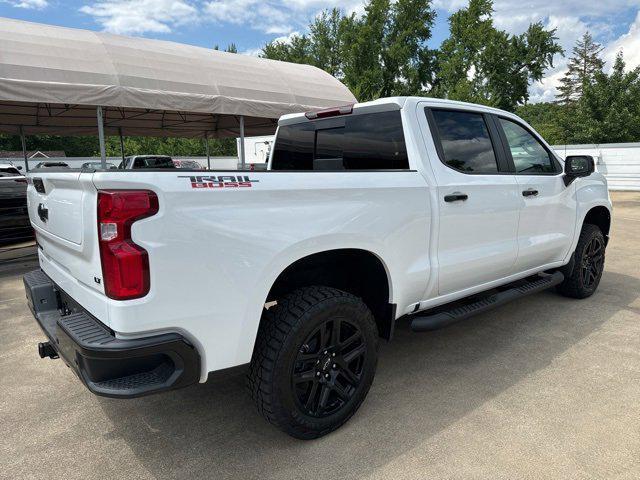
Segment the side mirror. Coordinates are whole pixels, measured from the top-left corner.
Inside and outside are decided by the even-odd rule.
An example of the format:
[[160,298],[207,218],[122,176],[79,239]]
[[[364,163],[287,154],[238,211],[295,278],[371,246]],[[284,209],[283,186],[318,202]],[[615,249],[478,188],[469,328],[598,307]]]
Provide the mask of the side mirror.
[[590,176],[595,170],[595,163],[593,157],[588,155],[577,155],[575,156],[567,156],[565,160],[565,166],[564,170],[565,174],[564,179],[565,186],[569,185],[577,178]]
[[18,169],[16,170],[20,170],[19,171],[23,169],[23,168],[24,167],[20,166],[15,167]]

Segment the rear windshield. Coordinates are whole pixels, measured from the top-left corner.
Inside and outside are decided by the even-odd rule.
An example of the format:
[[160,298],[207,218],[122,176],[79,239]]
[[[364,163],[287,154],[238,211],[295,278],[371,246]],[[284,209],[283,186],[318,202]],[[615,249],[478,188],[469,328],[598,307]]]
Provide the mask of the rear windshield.
[[134,160],[133,169],[140,169],[149,168],[153,169],[162,168],[169,168],[171,169],[176,168],[173,161],[170,157],[141,157]]
[[322,170],[326,171],[349,170],[392,170],[409,168],[400,111],[343,116],[284,126],[279,128],[274,148],[272,170]]

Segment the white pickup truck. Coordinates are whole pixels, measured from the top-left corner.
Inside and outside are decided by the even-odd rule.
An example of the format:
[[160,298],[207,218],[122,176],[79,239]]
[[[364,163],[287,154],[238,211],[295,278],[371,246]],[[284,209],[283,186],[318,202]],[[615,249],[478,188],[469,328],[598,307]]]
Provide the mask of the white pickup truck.
[[592,157],[578,156],[561,160],[535,131],[515,115],[488,107],[427,98],[392,98],[281,118],[267,171],[109,170],[36,170],[29,173],[28,197],[30,218],[37,235],[40,269],[24,276],[29,306],[49,340],[38,345],[41,357],[62,358],[93,393],[113,397],[133,397],[206,381],[210,372],[248,364],[248,387],[261,413],[276,426],[297,438],[316,438],[337,428],[351,417],[366,397],[375,373],[379,338],[391,339],[397,320],[409,322],[415,332],[439,328],[526,294],[555,286],[560,294],[578,299],[593,295],[601,278],[612,213],[605,178],[595,170]]

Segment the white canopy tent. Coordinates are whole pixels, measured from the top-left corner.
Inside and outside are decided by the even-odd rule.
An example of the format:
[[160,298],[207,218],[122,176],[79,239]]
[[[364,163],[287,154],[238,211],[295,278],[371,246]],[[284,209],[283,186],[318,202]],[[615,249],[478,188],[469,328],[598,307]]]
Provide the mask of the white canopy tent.
[[279,117],[284,114],[353,103],[357,100],[344,85],[332,76],[315,67],[228,53],[171,42],[121,36],[0,18],[0,132],[25,135],[32,134],[80,135],[97,134],[101,140],[101,155],[105,158],[104,135],[168,136],[213,138],[232,136],[273,134]]

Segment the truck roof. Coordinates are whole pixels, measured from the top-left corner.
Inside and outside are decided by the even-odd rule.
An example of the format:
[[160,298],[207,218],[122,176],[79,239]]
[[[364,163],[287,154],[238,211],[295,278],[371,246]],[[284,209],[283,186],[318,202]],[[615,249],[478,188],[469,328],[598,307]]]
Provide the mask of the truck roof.
[[[502,115],[513,116],[510,112],[483,105],[445,99],[429,97],[409,96],[400,96],[375,99],[377,100],[352,104],[354,113],[371,113],[390,110],[401,109],[406,105],[411,103],[424,102],[431,106],[450,107],[471,107],[477,111],[483,111],[489,113],[498,113]],[[283,125],[302,122],[310,120],[303,113],[282,115],[279,121],[279,125]]]

